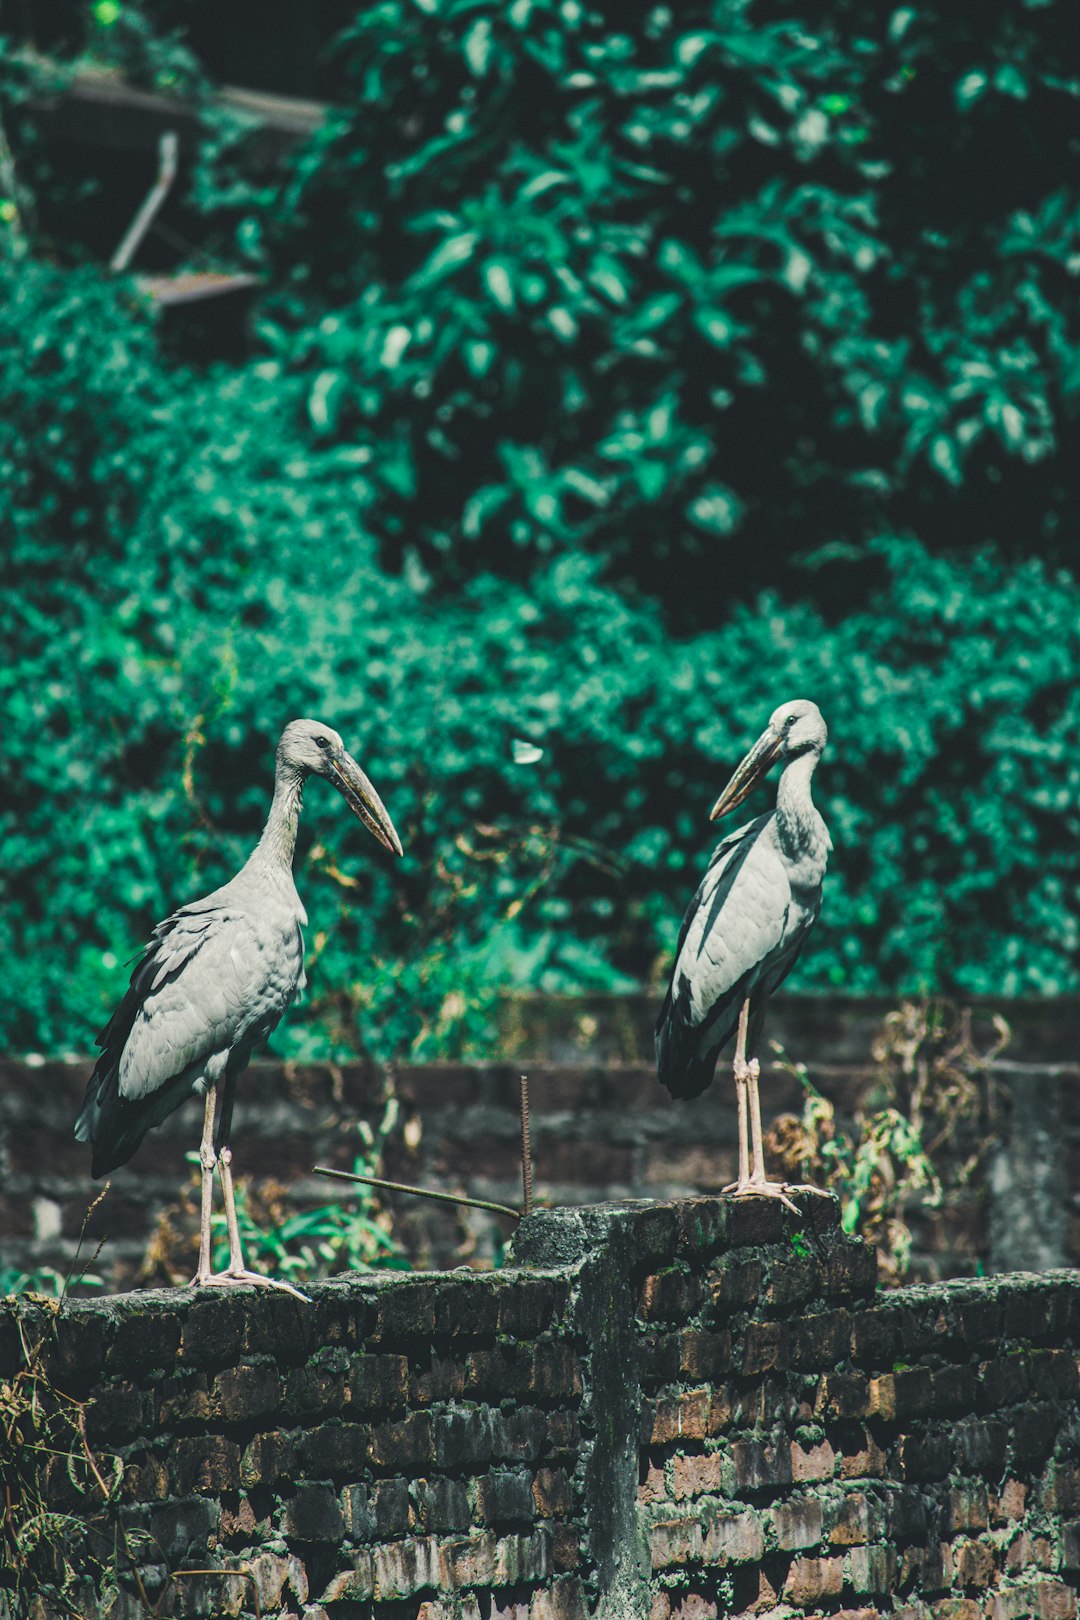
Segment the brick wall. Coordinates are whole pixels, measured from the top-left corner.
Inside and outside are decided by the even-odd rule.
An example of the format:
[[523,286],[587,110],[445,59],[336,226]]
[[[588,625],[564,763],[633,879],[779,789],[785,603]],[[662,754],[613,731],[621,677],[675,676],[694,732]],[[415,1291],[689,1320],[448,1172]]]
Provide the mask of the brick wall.
[[[389,1176],[514,1204],[520,1200],[518,1073],[530,1072],[538,1196],[554,1204],[575,1204],[632,1196],[676,1198],[717,1191],[735,1176],[734,1095],[724,1074],[706,1095],[690,1103],[674,1103],[657,1083],[650,1055],[654,1002],[647,997],[517,998],[504,1008],[499,1063],[402,1066],[397,1081],[411,1146],[398,1132],[385,1167]],[[986,1170],[953,1206],[916,1220],[916,1275],[925,1278],[1080,1262],[1080,1002],[1047,1000],[1001,1004],[1014,1034],[994,1072],[1001,1142]],[[20,1063],[0,1060],[0,1265],[65,1269],[95,1187],[89,1180],[87,1149],[70,1135],[89,1069],[85,1062]],[[310,1175],[315,1163],[351,1168],[357,1118],[379,1119],[380,1078],[362,1064],[297,1068],[258,1063],[240,1082],[235,1131],[236,1171],[281,1182],[292,1207],[306,1208],[342,1195],[339,1186]],[[175,1203],[200,1126],[199,1110],[189,1104],[148,1137],[134,1160],[113,1175],[110,1194],[93,1222],[88,1248],[107,1237],[96,1267],[113,1289],[133,1285],[159,1215]],[[878,1074],[870,1052],[889,1000],[781,996],[766,1031],[808,1067],[816,1084],[847,1118],[873,1091]],[[490,1216],[397,1199],[393,1211],[410,1253],[423,1266],[490,1263],[513,1224]],[[769,1057],[761,1086],[767,1116],[800,1108],[799,1086]],[[975,1004],[975,1042],[989,1047],[991,1004]],[[194,1221],[176,1223],[188,1248],[176,1258],[194,1270]]]
[[[512,1263],[502,1272],[344,1278],[313,1287],[311,1304],[248,1289],[220,1296],[171,1291],[68,1303],[55,1321],[43,1305],[8,1300],[0,1309],[0,1385],[5,1412],[35,1343],[58,1398],[84,1403],[88,1453],[40,1459],[29,1443],[43,1429],[23,1419],[21,1450],[3,1452],[12,1512],[29,1500],[33,1474],[53,1511],[73,1515],[72,1546],[99,1561],[64,1611],[39,1578],[36,1597],[7,1611],[39,1620],[74,1611],[86,1620],[134,1620],[145,1613],[338,1620],[703,1620],[726,1615],[905,1615],[911,1620],[1074,1620],[1080,1573],[1080,1277],[1071,1272],[917,1286],[877,1296],[871,1254],[840,1231],[833,1202],[804,1197],[798,1220],[773,1203],[700,1199],[679,1203],[593,1206],[539,1212],[519,1228]],[[100,1570],[118,1544],[134,1551],[146,1597],[136,1594],[119,1558],[119,1599],[108,1596]]]

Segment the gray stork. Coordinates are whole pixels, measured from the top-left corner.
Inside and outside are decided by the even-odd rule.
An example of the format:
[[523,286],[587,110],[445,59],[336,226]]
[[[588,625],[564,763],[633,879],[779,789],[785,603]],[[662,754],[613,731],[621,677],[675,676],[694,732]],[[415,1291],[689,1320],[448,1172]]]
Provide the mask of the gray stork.
[[777,760],[784,760],[775,809],[740,828],[720,842],[683,920],[672,978],[655,1029],[658,1077],[675,1098],[694,1098],[710,1085],[721,1048],[736,1034],[734,1065],[738,1109],[739,1179],[725,1190],[737,1196],[765,1195],[784,1199],[791,1189],[766,1179],[762,1142],[757,1051],[767,998],[790,972],[819,913],[831,838],[811,798],[811,779],[827,740],[827,727],[815,703],[797,699],[777,707],[765,731],[736,770],[714,806],[709,819],[715,820],[738,808]]
[[[193,1285],[251,1282],[297,1291],[245,1268],[236,1217],[229,1142],[236,1081],[255,1051],[263,1045],[304,984],[302,927],[308,921],[293,881],[292,864],[305,781],[312,773],[331,781],[369,831],[394,854],[402,855],[402,845],[378,794],[332,728],[309,718],[287,724],[278,744],[273,800],[261,839],[237,876],[210,894],[182,907],[156,926],[118,1007],[96,1042],[101,1049],[75,1128],[76,1138],[93,1143],[92,1173],[95,1179],[130,1160],[146,1135],[195,1092],[205,1097],[200,1159],[202,1178],[199,1264]],[[230,1262],[224,1273],[211,1273],[210,1224],[214,1167],[220,1171],[229,1239]]]

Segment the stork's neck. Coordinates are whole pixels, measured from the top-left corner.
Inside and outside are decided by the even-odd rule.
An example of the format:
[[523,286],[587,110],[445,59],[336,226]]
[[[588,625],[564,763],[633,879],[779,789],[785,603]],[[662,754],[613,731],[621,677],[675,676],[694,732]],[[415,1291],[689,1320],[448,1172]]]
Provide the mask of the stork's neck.
[[793,758],[787,763],[780,778],[777,795],[776,820],[780,843],[785,855],[792,861],[801,861],[807,857],[824,859],[830,846],[827,830],[813,802],[811,791],[811,780],[820,756],[817,752],[810,751]]
[[273,800],[264,829],[252,859],[264,865],[291,870],[303,797],[304,776],[293,767],[279,763],[276,770]]

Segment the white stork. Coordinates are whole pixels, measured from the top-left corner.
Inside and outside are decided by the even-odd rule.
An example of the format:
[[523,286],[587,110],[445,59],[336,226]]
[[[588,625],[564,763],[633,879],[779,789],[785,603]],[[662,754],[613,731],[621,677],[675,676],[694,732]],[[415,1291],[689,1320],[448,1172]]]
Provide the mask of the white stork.
[[[319,722],[303,718],[287,725],[277,748],[274,796],[263,834],[248,860],[234,879],[205,897],[185,905],[161,922],[132,974],[128,990],[96,1043],[102,1049],[75,1126],[75,1137],[93,1144],[92,1173],[96,1178],[129,1161],[146,1135],[194,1093],[206,1097],[200,1159],[202,1173],[200,1247],[196,1285],[250,1282],[297,1291],[245,1268],[235,1210],[229,1141],[237,1078],[263,1044],[304,985],[302,926],[308,921],[294,884],[292,864],[305,780],[314,773],[331,782],[371,833],[395,855],[403,852],[397,833],[371,782],[345,749],[339,733]],[[214,1168],[220,1170],[231,1257],[225,1273],[211,1273],[210,1221]]]
[[738,1109],[739,1179],[725,1190],[737,1196],[766,1195],[787,1200],[788,1187],[767,1180],[762,1145],[757,1052],[767,998],[790,972],[818,915],[831,838],[811,798],[811,779],[827,740],[827,727],[815,703],[797,699],[777,707],[767,729],[735,771],[710,814],[714,821],[738,807],[777,760],[784,761],[775,810],[738,829],[720,843],[683,920],[671,982],[655,1028],[658,1077],[675,1098],[691,1098],[710,1086],[720,1050],[736,1034],[734,1065]]

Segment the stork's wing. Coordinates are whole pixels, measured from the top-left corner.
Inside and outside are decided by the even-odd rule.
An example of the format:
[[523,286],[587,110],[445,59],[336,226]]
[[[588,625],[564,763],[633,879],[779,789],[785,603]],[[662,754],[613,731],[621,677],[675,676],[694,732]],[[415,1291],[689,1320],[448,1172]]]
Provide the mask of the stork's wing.
[[180,910],[158,926],[112,1019],[97,1039],[103,1053],[94,1070],[76,1126],[77,1137],[94,1142],[93,1174],[99,1175],[130,1158],[149,1127],[158,1124],[190,1094],[199,1079],[216,1080],[243,1067],[254,1048],[270,1033],[295,995],[302,973],[303,944],[297,924],[284,930],[228,902],[219,894]]
[[675,1097],[694,1097],[711,1083],[718,1052],[734,1032],[745,997],[769,992],[791,970],[813,918],[792,914],[790,888],[769,829],[774,817],[769,813],[735,832],[719,845],[684,920],[671,982],[655,1028],[658,1076]]

